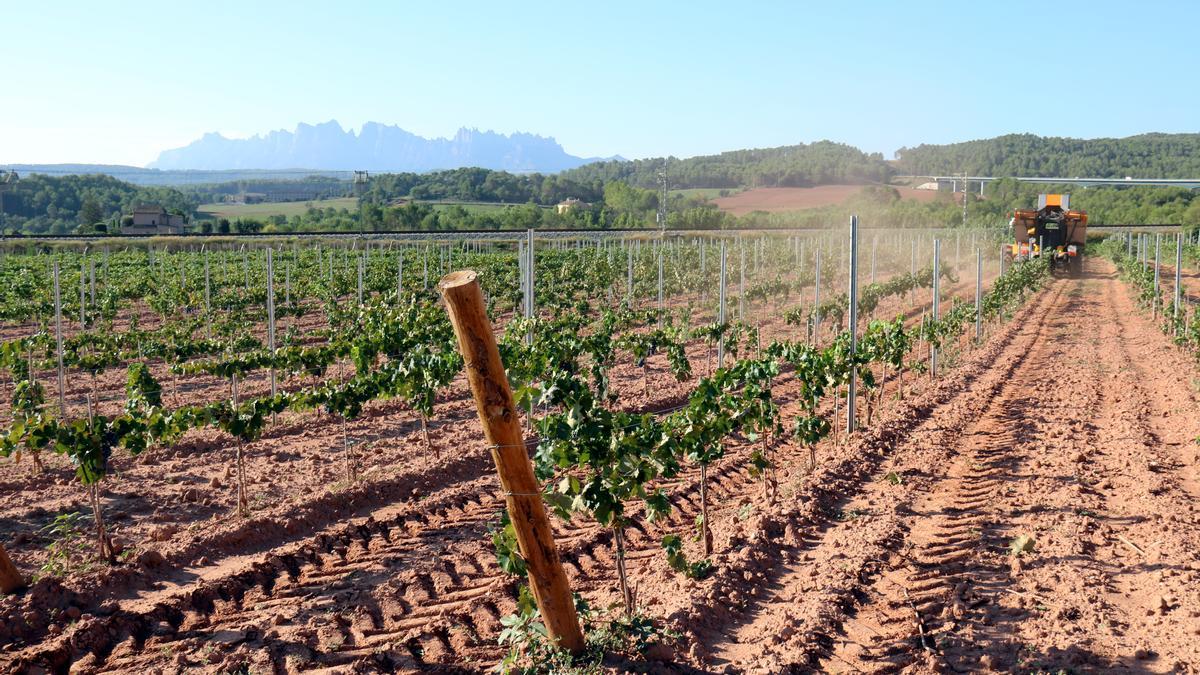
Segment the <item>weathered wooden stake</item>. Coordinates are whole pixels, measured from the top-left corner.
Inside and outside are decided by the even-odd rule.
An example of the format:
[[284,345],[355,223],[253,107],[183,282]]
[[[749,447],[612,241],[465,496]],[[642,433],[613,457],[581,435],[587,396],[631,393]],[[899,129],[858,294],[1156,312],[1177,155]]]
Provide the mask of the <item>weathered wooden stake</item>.
[[519,417],[490,322],[487,316],[481,288],[474,271],[458,271],[448,275],[437,285],[446,303],[466,366],[466,371],[486,440],[489,444],[521,552],[527,562],[531,589],[551,639],[571,653],[579,653],[584,648],[584,641],[567,579],[561,564],[536,478],[525,445]]

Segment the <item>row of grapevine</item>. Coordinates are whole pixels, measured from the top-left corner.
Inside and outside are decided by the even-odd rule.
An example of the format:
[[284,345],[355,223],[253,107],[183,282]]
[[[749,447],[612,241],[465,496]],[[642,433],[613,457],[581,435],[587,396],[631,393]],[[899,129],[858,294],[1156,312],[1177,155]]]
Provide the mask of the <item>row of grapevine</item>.
[[[624,567],[624,531],[662,520],[671,511],[671,500],[662,485],[692,465],[700,472],[701,506],[698,535],[705,557],[712,551],[705,472],[708,465],[724,456],[727,444],[739,437],[754,447],[747,457],[753,471],[765,477],[769,491],[773,487],[771,452],[789,439],[809,450],[814,466],[816,445],[832,430],[828,401],[853,377],[858,377],[869,397],[882,395],[890,369],[899,388],[913,344],[920,338],[935,345],[962,333],[976,321],[976,306],[962,302],[936,320],[928,320],[915,329],[906,327],[903,319],[870,322],[852,354],[848,330],[824,347],[801,340],[778,340],[698,380],[683,406],[657,414],[621,412],[607,404],[603,378],[587,371],[582,356],[597,357],[584,339],[565,345],[561,339],[533,344],[553,352],[544,362],[555,364],[539,375],[547,380],[539,401],[548,411],[537,420],[534,462],[546,502],[565,520],[582,513],[612,531],[617,563],[617,581],[628,610],[636,604]],[[1040,285],[1048,273],[1043,260],[1015,264],[990,288],[979,308],[984,320],[997,319]],[[678,534],[668,534],[661,540],[670,565],[683,574],[702,577],[712,567],[709,560],[688,561]],[[789,423],[782,418],[782,402],[772,393],[779,378],[790,377],[796,384],[801,411]],[[523,571],[515,545],[500,529],[493,537],[503,567],[511,571]],[[525,382],[516,382],[513,389],[529,396]],[[875,368],[883,369],[883,378],[876,379]],[[567,331],[549,331],[559,337]]]
[[[0,343],[0,365],[12,381],[11,422],[0,438],[0,456],[31,456],[37,468],[47,450],[68,456],[93,505],[99,554],[112,558],[99,496],[115,449],[136,455],[155,447],[176,445],[189,430],[212,426],[225,432],[234,445],[237,514],[247,515],[249,498],[243,457],[279,413],[320,410],[340,424],[347,479],[360,478],[346,426],[372,401],[398,397],[419,420],[428,453],[439,454],[427,431],[435,401],[461,370],[448,326],[434,302],[430,277],[455,265],[481,268],[492,313],[508,323],[502,344],[511,379],[524,407],[542,412],[535,423],[543,438],[552,438],[556,417],[570,410],[595,416],[613,428],[628,428],[629,457],[640,475],[663,478],[691,463],[702,473],[724,450],[711,439],[741,433],[755,438],[754,468],[770,476],[770,453],[785,434],[771,381],[808,363],[811,410],[795,422],[793,435],[814,447],[831,426],[819,409],[845,385],[849,369],[859,367],[864,382],[872,382],[869,365],[850,365],[843,336],[822,348],[816,335],[795,343],[776,340],[765,346],[746,309],[781,307],[807,287],[820,297],[820,257],[836,260],[836,239],[789,237],[733,238],[738,291],[727,299],[718,255],[725,245],[713,238],[549,243],[536,256],[538,312],[527,320],[513,316],[532,291],[532,268],[523,271],[503,245],[321,249],[130,251],[94,256],[65,253],[21,259],[10,255],[0,265],[5,290],[33,300],[8,320],[33,323],[33,332]],[[670,374],[683,382],[693,375],[687,347],[707,343],[710,362],[684,408],[662,416],[612,410],[616,399],[607,372],[625,356],[642,372],[642,389],[649,394],[652,356],[663,353]],[[561,458],[539,463],[560,478],[559,510],[588,508],[621,539],[622,505],[643,488],[620,482],[621,472],[581,484]],[[914,335],[899,321],[870,323],[859,352],[868,363],[889,364],[900,380]],[[46,405],[46,388],[36,374],[57,368],[85,374],[91,380],[85,415]],[[869,314],[881,300],[930,285],[933,267],[916,273],[917,239],[911,239],[913,272],[867,287],[859,307]],[[105,371],[121,368],[129,372],[121,409],[101,415],[98,382]],[[179,380],[223,382],[229,397],[210,402],[182,403]],[[687,563],[677,540],[663,541],[674,567],[701,575],[707,562]],[[660,456],[642,464],[638,452],[660,434],[680,438],[659,448]],[[247,381],[269,370],[272,393],[245,395]],[[835,335],[842,330],[837,298],[807,311],[828,312]],[[49,290],[78,282],[79,294],[46,298]],[[288,324],[280,342],[270,338],[277,316]],[[610,489],[609,506],[580,499]],[[744,358],[724,368],[711,365],[713,351],[720,365],[724,354]],[[932,322],[918,331],[930,343],[938,338]],[[49,261],[65,273],[39,274],[39,267]],[[160,385],[153,368],[173,379],[171,388]],[[79,316],[72,331],[61,328],[71,315]],[[686,299],[685,306],[666,306],[666,298]],[[724,321],[726,300],[739,309]],[[825,285],[839,280],[826,265]],[[147,328],[139,307],[153,310]],[[890,257],[888,268],[902,267],[900,256]],[[528,271],[530,286],[514,283]],[[278,253],[273,270],[267,254]]]
[[1181,270],[1184,247],[1181,240],[1176,242],[1174,293],[1170,299],[1164,297],[1160,274],[1161,267],[1158,252],[1150,254],[1149,238],[1143,235],[1136,239],[1131,236],[1107,238],[1100,246],[1100,252],[1116,264],[1122,277],[1135,288],[1137,301],[1144,308],[1151,311],[1155,318],[1161,318],[1160,326],[1164,332],[1172,336],[1176,344],[1192,353],[1200,360],[1200,310],[1186,300],[1187,294],[1181,282]]

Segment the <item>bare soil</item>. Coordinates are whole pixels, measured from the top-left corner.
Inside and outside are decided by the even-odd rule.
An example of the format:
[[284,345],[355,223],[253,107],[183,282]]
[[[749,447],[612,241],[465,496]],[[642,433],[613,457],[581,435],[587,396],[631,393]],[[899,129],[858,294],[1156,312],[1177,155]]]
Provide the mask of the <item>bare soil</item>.
[[[699,473],[691,468],[667,487],[676,508],[670,521],[628,533],[629,569],[644,611],[681,636],[639,662],[609,662],[609,669],[649,672],[938,672],[951,671],[1196,672],[1200,667],[1200,462],[1195,367],[1135,306],[1130,292],[1104,261],[1092,260],[1085,278],[1055,279],[978,347],[966,341],[941,380],[908,377],[904,401],[890,400],[871,428],[818,447],[818,467],[810,471],[807,451],[784,440],[773,443],[777,497],[749,469],[750,442],[734,438],[725,459],[708,470],[716,568],[705,580],[688,580],[669,570],[658,543],[665,533],[685,535],[688,557],[700,557],[690,533],[699,507]],[[465,388],[459,382],[438,401],[432,457],[423,447],[415,418],[399,402],[375,402],[351,427],[366,479],[346,482],[338,423],[312,414],[286,416],[249,450],[255,511],[248,521],[231,518],[230,445],[215,431],[194,432],[175,448],[117,462],[118,474],[106,481],[105,506],[131,554],[121,565],[40,581],[20,595],[0,599],[0,671],[7,672],[486,672],[499,660],[499,618],[514,611],[515,584],[497,568],[487,533],[503,503]],[[49,457],[50,475],[35,477],[9,466],[0,487],[0,527],[15,561],[27,571],[44,561],[46,540],[28,536],[55,513],[88,509],[62,460]],[[606,607],[618,600],[611,532],[582,519],[555,527],[571,583],[595,607]],[[660,410],[679,405],[691,384],[670,380],[655,359],[646,392],[640,370],[624,364],[613,377],[626,408]],[[786,417],[795,413],[795,386],[785,373],[775,387]],[[915,313],[906,299],[891,299],[879,314]],[[1031,550],[1015,555],[1009,546],[1020,536],[1031,537]],[[764,322],[774,334],[787,328],[764,307]],[[705,373],[703,345],[691,346],[697,372]],[[220,384],[202,384],[202,396],[220,396]]]
[[[765,578],[766,596],[703,636],[711,645],[706,665],[726,665],[738,672],[824,671],[831,672],[1196,672],[1200,665],[1200,555],[1197,546],[1197,404],[1192,365],[1135,307],[1128,291],[1105,262],[1094,259],[1086,279],[1056,279],[1002,334],[907,411],[863,436],[864,450],[885,443],[875,479],[839,494],[830,518],[798,533],[798,545],[783,550]],[[1015,556],[1011,545],[1020,536],[1032,537],[1032,550]],[[902,435],[884,440],[897,424],[905,425]],[[880,475],[902,476],[902,483],[878,479]]]

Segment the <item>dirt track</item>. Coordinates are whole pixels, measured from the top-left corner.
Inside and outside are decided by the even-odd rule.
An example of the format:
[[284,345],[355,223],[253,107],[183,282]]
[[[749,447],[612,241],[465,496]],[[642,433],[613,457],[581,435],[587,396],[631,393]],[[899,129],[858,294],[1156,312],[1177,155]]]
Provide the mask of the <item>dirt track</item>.
[[[677,511],[668,523],[630,533],[631,574],[648,613],[663,619],[683,636],[638,667],[652,671],[700,672],[1078,671],[1193,672],[1200,668],[1200,497],[1196,437],[1200,435],[1195,366],[1137,308],[1109,265],[1093,260],[1093,272],[1082,280],[1055,280],[937,384],[915,383],[915,396],[890,405],[873,427],[843,444],[820,448],[818,470],[807,472],[807,451],[781,445],[773,457],[779,463],[780,498],[768,500],[760,480],[749,475],[744,444],[732,444],[729,457],[710,470],[716,571],[705,581],[688,581],[668,570],[657,542],[667,532],[686,534],[698,510],[697,477],[693,470],[669,486]],[[397,497],[365,515],[262,554],[249,545],[192,576],[175,574],[143,593],[91,607],[80,599],[51,598],[45,605],[79,604],[85,610],[77,623],[50,630],[36,645],[0,652],[0,664],[74,667],[84,672],[217,672],[245,666],[257,671],[488,671],[501,654],[495,644],[500,617],[513,611],[513,584],[496,569],[486,530],[499,507],[492,479],[478,457],[465,455],[438,470],[392,486]],[[596,607],[615,600],[610,533],[581,520],[558,527],[560,547],[573,583]],[[1007,551],[1011,540],[1021,534],[1033,537],[1033,551],[1016,558]],[[777,395],[790,395],[787,376],[781,378]]]
[[[768,595],[712,634],[711,664],[729,664],[737,671],[817,670],[835,672],[953,671],[1196,672],[1200,665],[1200,548],[1196,443],[1198,424],[1193,365],[1134,306],[1127,290],[1103,262],[1093,261],[1092,273],[1082,280],[1056,280],[1015,323],[1011,336],[995,341],[938,388],[958,389],[916,423],[902,417],[888,424],[914,424],[880,464],[879,473],[903,476],[900,486],[879,479],[865,484],[830,509],[843,515],[810,530],[767,579]],[[1033,536],[1034,550],[1017,558],[1008,551],[1013,538]]]

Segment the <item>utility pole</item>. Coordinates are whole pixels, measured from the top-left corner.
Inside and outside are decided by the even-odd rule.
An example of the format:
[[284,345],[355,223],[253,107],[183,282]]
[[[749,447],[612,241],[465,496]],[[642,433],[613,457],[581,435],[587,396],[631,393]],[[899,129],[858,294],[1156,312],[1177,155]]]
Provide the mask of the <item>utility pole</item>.
[[360,238],[364,235],[365,221],[364,213],[361,207],[361,201],[365,192],[369,185],[369,175],[367,171],[363,170],[354,170],[353,187],[354,195],[359,201],[360,230],[359,234]]
[[361,198],[365,192],[369,185],[369,175],[368,171],[355,170],[353,180],[353,190],[355,198]]

